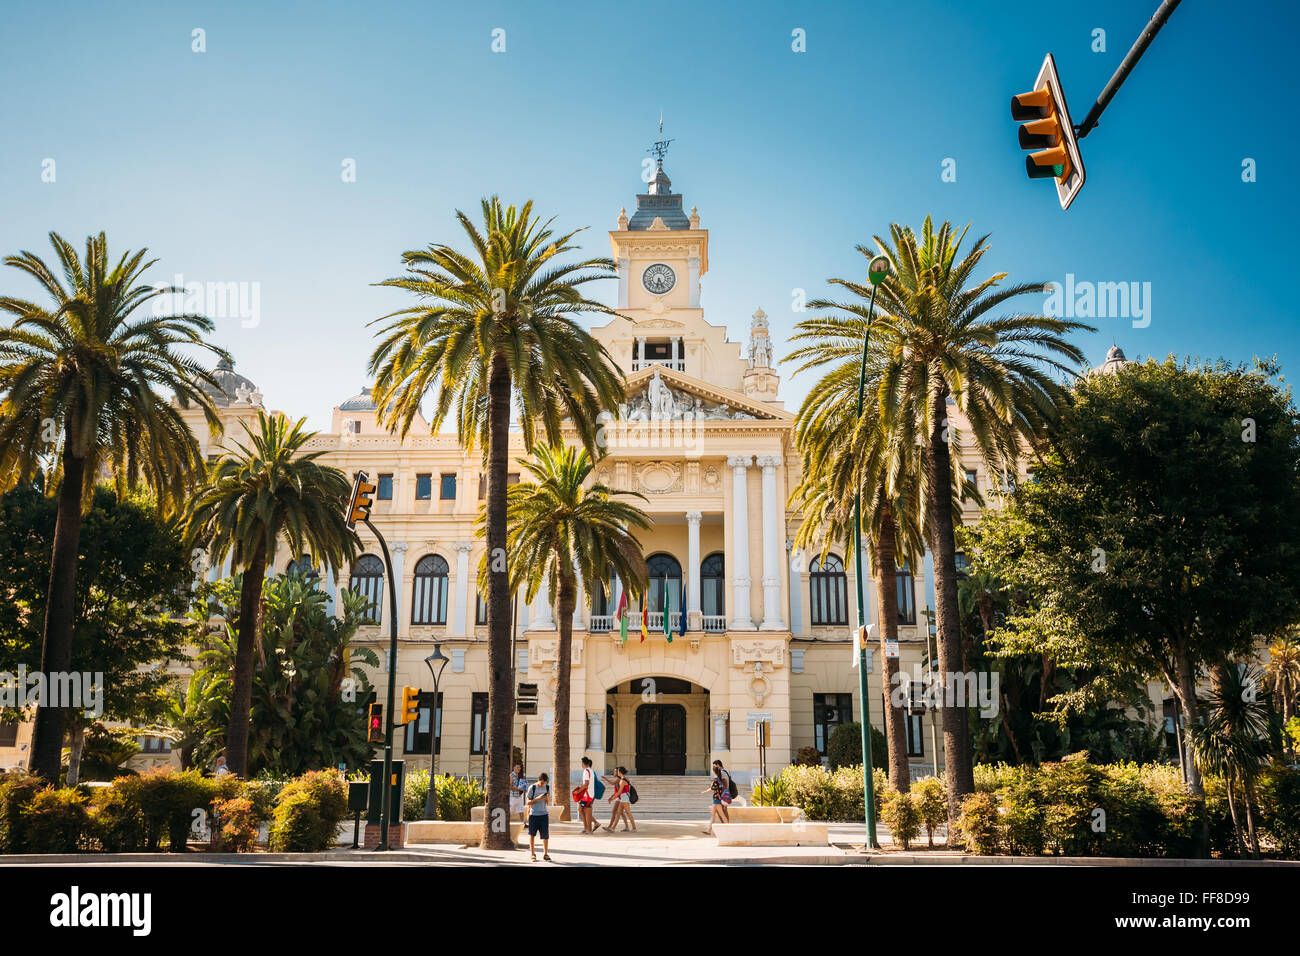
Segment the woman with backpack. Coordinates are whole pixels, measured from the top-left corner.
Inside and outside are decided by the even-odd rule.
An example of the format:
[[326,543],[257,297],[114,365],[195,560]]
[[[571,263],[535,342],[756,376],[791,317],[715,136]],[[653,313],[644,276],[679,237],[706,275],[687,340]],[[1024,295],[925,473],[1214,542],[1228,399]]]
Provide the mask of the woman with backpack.
[[712,795],[711,816],[708,829],[703,832],[707,835],[713,836],[712,829],[714,823],[729,823],[728,808],[735,793],[736,786],[729,773],[724,768],[720,760],[715,760],[712,765],[713,775],[710,788],[701,793]]
[[637,829],[631,810],[631,797],[633,789],[627,777],[627,769],[619,765],[615,771],[615,778],[609,781],[614,791],[610,798],[612,809],[610,821],[605,826],[606,830],[613,831],[620,817],[623,821],[623,832],[629,832],[628,823],[631,822],[631,832]]

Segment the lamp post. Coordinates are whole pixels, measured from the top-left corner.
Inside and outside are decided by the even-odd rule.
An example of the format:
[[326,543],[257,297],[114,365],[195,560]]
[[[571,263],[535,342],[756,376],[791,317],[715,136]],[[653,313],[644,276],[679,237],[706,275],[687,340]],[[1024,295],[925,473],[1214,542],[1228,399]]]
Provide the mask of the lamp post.
[[438,735],[438,691],[440,676],[449,659],[442,654],[440,643],[435,643],[433,653],[424,659],[432,677],[434,690],[430,721],[430,751],[431,763],[429,783],[424,814],[424,820],[436,820],[437,802],[435,779],[436,773],[436,751]]
[[[861,539],[861,485],[855,481],[853,540],[857,597],[859,694],[860,698],[866,842],[868,848],[879,849],[874,801],[873,773],[870,749],[870,712],[867,681],[867,642],[875,628],[865,623],[864,574]],[[878,286],[890,275],[891,267],[887,257],[880,255],[871,260],[868,269],[872,291],[867,318],[860,371],[857,411],[859,421],[863,413],[870,330],[874,315],[874,303]]]

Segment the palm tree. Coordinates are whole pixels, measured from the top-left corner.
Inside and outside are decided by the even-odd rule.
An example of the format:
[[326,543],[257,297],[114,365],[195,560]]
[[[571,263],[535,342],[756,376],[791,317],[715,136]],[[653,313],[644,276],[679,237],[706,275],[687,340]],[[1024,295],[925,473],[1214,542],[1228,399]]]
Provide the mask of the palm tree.
[[1254,783],[1271,750],[1271,710],[1267,691],[1260,691],[1263,680],[1258,668],[1224,661],[1210,669],[1211,689],[1206,701],[1207,711],[1204,723],[1191,726],[1192,758],[1202,774],[1216,774],[1223,777],[1235,838],[1241,842],[1243,829],[1238,817],[1237,798],[1241,799],[1245,815],[1245,836],[1252,854],[1258,858],[1260,851],[1254,820],[1255,794]]
[[[193,403],[202,408],[211,430],[220,431],[216,409],[201,385],[218,386],[211,373],[176,348],[187,345],[225,357],[225,352],[203,340],[214,325],[202,315],[139,313],[147,302],[180,290],[138,282],[154,263],[143,249],[111,262],[104,233],[86,239],[84,258],[57,233],[50,233],[62,277],[31,251],[5,257],[5,263],[34,278],[50,299],[49,306],[10,296],[0,297],[0,310],[15,317],[11,326],[0,329],[0,480],[4,490],[31,479],[37,471],[50,470],[47,489],[60,489],[42,641],[41,671],[47,673],[70,670],[81,519],[91,504],[95,482],[110,473],[121,497],[127,489],[150,485],[165,513],[173,511],[205,468],[200,447],[175,406],[162,393],[170,389],[182,406]],[[30,767],[47,781],[57,784],[65,725],[63,710],[40,705],[36,713]]]
[[262,592],[268,561],[274,557],[279,539],[284,537],[295,560],[307,552],[336,569],[355,554],[359,539],[347,526],[343,510],[351,482],[340,470],[316,461],[325,451],[303,452],[303,447],[316,433],[304,431],[304,418],[292,424],[284,415],[259,412],[256,432],[244,424],[251,445],[237,444],[212,466],[209,483],[195,501],[185,525],[190,541],[206,543],[212,561],[220,563],[230,554],[234,568],[243,569],[226,754],[230,771],[244,776],[247,772],[249,721],[255,648],[260,644]]
[[[1265,675],[1272,697],[1279,707],[1283,724],[1287,724],[1296,711],[1297,698],[1300,698],[1300,642],[1297,638],[1300,629],[1293,625],[1286,633],[1280,636],[1268,647],[1269,659],[1265,667]],[[1290,737],[1286,746],[1291,749]]]
[[570,701],[573,615],[577,598],[575,567],[592,592],[614,571],[626,592],[644,593],[647,571],[639,542],[631,528],[649,529],[650,517],[635,505],[614,499],[616,495],[644,496],[634,492],[614,491],[600,483],[583,487],[594,465],[585,448],[538,446],[534,463],[520,458],[519,464],[534,475],[536,481],[519,482],[508,490],[508,562],[511,572],[511,592],[523,585],[526,601],[532,601],[544,581],[557,599],[559,639],[553,739],[553,770],[557,797],[568,816],[570,757]]
[[474,250],[469,255],[441,243],[403,254],[407,274],[379,283],[415,294],[418,304],[389,315],[369,364],[376,381],[373,393],[384,425],[406,436],[426,395],[433,395],[432,429],[436,430],[454,409],[460,443],[478,442],[486,459],[486,538],[490,575],[488,594],[489,664],[490,671],[486,806],[482,847],[505,850],[513,845],[507,830],[492,827],[496,809],[507,815],[514,700],[510,654],[510,593],[507,569],[507,471],[512,403],[526,449],[532,451],[539,422],[549,443],[560,444],[562,420],[566,417],[587,449],[594,450],[599,412],[614,409],[623,398],[624,379],[606,349],[573,318],[580,312],[618,313],[583,296],[582,285],[616,274],[612,260],[596,258],[561,264],[559,257],[577,248],[572,241],[579,230],[559,235],[533,217],[531,201],[518,210],[495,197],[482,201],[482,229],[459,210],[456,215]]
[[[839,361],[810,391],[795,420],[795,438],[803,463],[801,482],[792,492],[790,505],[805,515],[795,539],[802,554],[820,550],[823,560],[831,541],[845,541],[853,563],[853,518],[854,490],[861,487],[864,497],[863,531],[869,536],[877,598],[886,700],[884,719],[889,758],[889,783],[896,792],[907,792],[910,786],[905,706],[895,689],[900,661],[887,655],[888,642],[898,640],[897,572],[898,556],[920,553],[922,541],[915,502],[920,485],[918,471],[919,456],[880,429],[878,409],[872,404],[858,418],[856,408],[861,352],[859,332],[857,340],[816,341],[797,350],[792,357],[805,360],[801,370]],[[807,338],[809,331],[801,324],[793,339]]]
[[[868,260],[881,252],[893,262],[895,273],[879,284],[871,344],[880,371],[874,397],[882,427],[897,444],[920,448],[924,481],[925,532],[934,560],[939,667],[944,680],[957,673],[962,650],[957,593],[953,451],[957,431],[948,422],[949,402],[967,418],[975,447],[992,473],[1013,469],[1022,453],[1022,443],[1038,446],[1069,392],[1051,373],[1073,374],[1083,361],[1083,352],[1062,337],[1072,330],[1092,330],[1082,323],[1032,314],[991,317],[987,314],[1017,296],[1043,291],[1043,282],[997,287],[1005,272],[966,286],[989,246],[983,236],[959,259],[966,230],[957,235],[946,221],[937,231],[927,216],[919,239],[910,228],[892,224],[890,241],[874,236],[878,251],[860,245],[857,250]],[[973,769],[964,707],[947,706],[942,717],[950,819],[956,820],[963,797],[974,790]],[[859,342],[872,288],[858,280],[830,279],[855,297],[845,302],[816,301],[808,307],[846,313],[803,322],[805,338],[827,338],[829,345],[856,336]]]

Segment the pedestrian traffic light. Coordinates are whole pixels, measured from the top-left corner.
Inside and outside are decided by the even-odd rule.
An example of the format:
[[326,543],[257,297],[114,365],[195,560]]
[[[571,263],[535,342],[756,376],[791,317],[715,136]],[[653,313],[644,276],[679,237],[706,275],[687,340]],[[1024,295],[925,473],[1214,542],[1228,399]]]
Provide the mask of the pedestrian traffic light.
[[368,742],[375,743],[384,743],[386,736],[383,721],[383,705],[379,703],[370,703],[368,710]]
[[1066,210],[1083,185],[1085,174],[1075,132],[1070,117],[1052,55],[1048,54],[1040,70],[1033,90],[1011,97],[1011,117],[1022,124],[1019,128],[1019,144],[1022,149],[1033,150],[1026,158],[1026,171],[1029,179],[1054,178],[1061,208]]
[[419,716],[419,689],[407,686],[403,688],[402,707],[402,715],[401,724],[417,723]]
[[357,521],[364,522],[368,520],[373,501],[373,496],[376,490],[376,486],[368,481],[368,477],[365,471],[358,471],[355,476],[350,498],[346,511],[348,528],[354,528]]

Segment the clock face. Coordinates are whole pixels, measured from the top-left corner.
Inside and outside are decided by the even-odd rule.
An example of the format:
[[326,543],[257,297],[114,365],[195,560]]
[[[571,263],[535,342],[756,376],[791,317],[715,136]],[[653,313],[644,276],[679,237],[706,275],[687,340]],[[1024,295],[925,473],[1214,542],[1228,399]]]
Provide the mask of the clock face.
[[657,295],[662,295],[670,291],[675,286],[676,278],[674,270],[668,265],[661,263],[655,263],[645,269],[642,276],[643,285],[647,291]]

